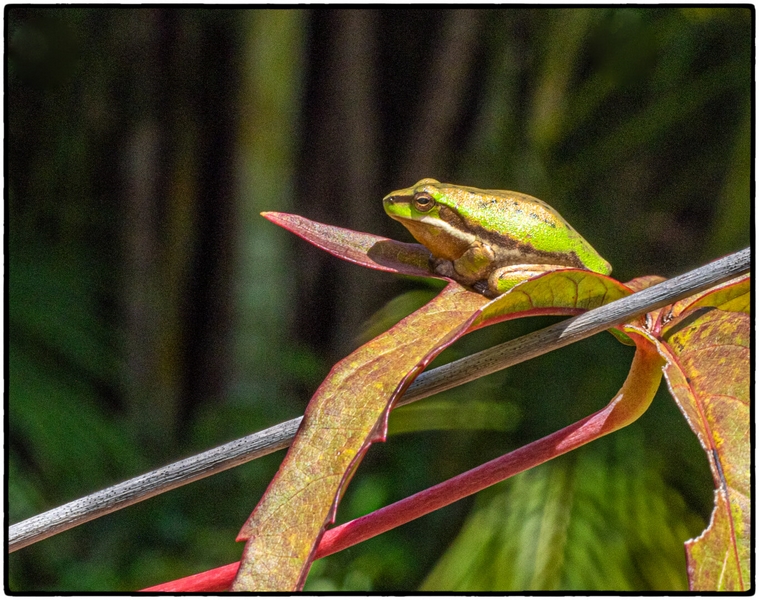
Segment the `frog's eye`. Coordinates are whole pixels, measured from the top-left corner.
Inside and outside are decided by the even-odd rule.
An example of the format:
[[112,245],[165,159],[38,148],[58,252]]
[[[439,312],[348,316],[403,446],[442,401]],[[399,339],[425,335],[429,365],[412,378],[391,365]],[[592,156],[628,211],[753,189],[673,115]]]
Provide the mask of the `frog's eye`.
[[420,192],[415,195],[413,200],[414,206],[418,211],[422,212],[426,212],[430,210],[434,206],[435,202],[433,198],[427,193]]

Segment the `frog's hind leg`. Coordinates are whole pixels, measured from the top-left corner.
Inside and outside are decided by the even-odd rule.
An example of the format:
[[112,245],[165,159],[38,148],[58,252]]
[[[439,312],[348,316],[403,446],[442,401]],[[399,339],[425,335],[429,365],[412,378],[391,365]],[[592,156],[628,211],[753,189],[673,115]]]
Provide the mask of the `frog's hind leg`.
[[492,294],[499,295],[504,293],[523,281],[537,276],[543,273],[556,270],[567,269],[568,267],[560,265],[542,264],[521,264],[502,267],[493,271],[488,278],[487,287]]

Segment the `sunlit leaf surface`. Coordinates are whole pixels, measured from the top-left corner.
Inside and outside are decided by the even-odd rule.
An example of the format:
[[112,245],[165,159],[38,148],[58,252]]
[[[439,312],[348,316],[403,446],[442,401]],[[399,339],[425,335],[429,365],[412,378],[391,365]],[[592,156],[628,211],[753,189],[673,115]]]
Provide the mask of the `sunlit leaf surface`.
[[300,587],[307,574],[311,556],[327,522],[331,520],[340,494],[372,441],[384,439],[388,412],[392,401],[413,379],[412,375],[461,334],[486,298],[451,283],[440,295],[387,332],[366,344],[336,365],[309,403],[299,432],[280,468],[263,498],[241,531],[237,539],[249,539],[233,590],[292,590]]
[[705,591],[709,590],[742,591],[750,585],[749,570],[751,529],[750,512],[750,426],[749,399],[750,369],[750,317],[748,313],[749,278],[745,277],[698,296],[696,302],[684,302],[675,308],[685,307],[663,330],[660,351],[666,359],[665,376],[672,394],[707,454],[715,483],[715,505],[710,524],[701,536],[686,543],[688,573],[691,590]]
[[[510,318],[541,314],[573,314],[603,305],[658,282],[658,277],[639,278],[626,286],[610,278],[582,270],[568,269],[546,273],[524,282],[492,301],[453,282],[436,298],[337,364],[312,398],[295,441],[265,495],[237,537],[248,542],[232,590],[301,590],[326,524],[333,521],[339,499],[371,443],[386,438],[388,414],[395,399],[439,352],[466,332]],[[748,465],[748,283],[744,278],[654,312],[619,329],[622,336],[641,335],[657,346],[658,353],[667,361],[665,371],[673,394],[708,454],[717,485],[717,506],[710,526],[700,538],[687,546],[689,575],[693,589],[743,589],[747,579],[749,490]],[[399,273],[430,276],[428,252],[422,247],[317,223],[294,215],[266,212],[265,217],[335,255],[367,267]],[[649,381],[632,383],[652,387]]]
[[713,307],[718,308],[723,311],[734,312],[739,312],[750,314],[750,291],[751,284],[750,277],[743,276],[706,292],[698,296],[698,299],[687,307],[693,309],[701,307]]
[[[452,283],[435,299],[337,364],[311,400],[297,436],[278,472],[261,501],[241,531],[238,539],[247,541],[241,568],[233,586],[234,590],[298,590],[305,579],[313,553],[327,523],[332,520],[341,493],[371,443],[385,437],[389,409],[393,401],[434,356],[467,331],[519,314],[567,314],[594,307],[629,293],[629,289],[610,278],[583,271],[570,269],[548,273],[518,285],[511,292],[492,301]],[[420,274],[423,254],[411,245],[313,222],[298,216],[268,213],[266,217],[338,256],[349,256],[351,261],[366,266],[410,274]]]
[[[689,576],[692,590],[720,590],[743,591],[750,584],[749,573],[750,539],[750,416],[749,412],[750,356],[750,316],[742,311],[747,308],[748,278],[703,296],[669,325],[662,336],[672,355],[664,371],[671,391],[692,429],[707,453],[715,483],[715,507],[710,525],[700,537],[686,544]],[[717,308],[722,306],[739,310],[734,312]]]
[[[453,479],[330,531],[321,539],[322,529],[317,533],[322,542],[312,556],[325,556],[425,514],[435,507],[423,508],[436,490],[477,472],[475,488],[468,492],[458,484],[438,507],[510,477],[495,473],[503,460],[551,438],[548,455],[542,456],[534,466],[626,425],[638,418],[647,408],[655,392],[662,373],[663,358],[669,360],[668,368],[672,368],[674,352],[666,345],[705,314],[716,314],[716,320],[728,325],[734,314],[720,307],[746,308],[747,279],[741,279],[697,295],[674,307],[667,307],[634,324],[625,324],[622,328],[626,334],[637,340],[638,352],[622,389],[605,409],[563,430]],[[445,557],[424,585],[424,589],[451,589],[472,591],[482,589],[637,589],[641,587],[664,590],[680,589],[684,582],[679,576],[686,573],[677,565],[683,554],[670,552],[654,557],[663,539],[660,531],[656,547],[645,550],[635,550],[631,556],[620,554],[617,565],[609,562],[607,537],[611,525],[605,521],[602,529],[604,544],[604,567],[590,583],[576,577],[584,569],[573,567],[562,573],[561,566],[567,559],[561,544],[566,540],[567,514],[555,521],[557,506],[567,506],[568,499],[559,499],[554,504],[550,493],[544,498],[547,502],[533,557],[528,552],[520,558],[519,553],[530,545],[526,542],[510,543],[523,533],[531,537],[529,525],[519,514],[519,502],[525,494],[524,490],[508,502],[509,508],[506,513],[500,508],[495,514],[508,514],[511,522],[519,524],[514,535],[490,535],[492,542],[476,542],[475,547],[487,546],[500,553],[506,546],[518,548],[518,552],[500,562],[502,566],[489,573],[493,552],[488,553],[485,563],[469,560],[479,553],[466,550],[468,533],[461,539],[462,547]],[[715,510],[709,527],[699,538],[688,543],[688,575],[691,588],[702,590],[725,589],[742,589],[747,574],[743,573],[751,527],[746,516],[748,494],[738,489],[734,482],[745,485],[746,457],[730,449],[719,451],[716,444],[711,456],[718,483]],[[677,510],[657,528],[670,532],[668,539],[676,545],[681,543],[684,521],[675,522]],[[640,515],[642,519],[625,538],[626,550],[643,525],[650,525],[656,518]],[[653,484],[644,482],[642,490],[629,496],[646,500],[643,506],[649,507]],[[208,587],[193,587],[188,589],[206,590],[227,588],[217,576]],[[654,278],[632,281],[629,287],[641,289],[654,282]],[[567,273],[550,273],[542,277],[556,277],[557,290],[568,285],[560,281]],[[157,586],[154,591],[183,590],[185,583],[181,580],[178,587]],[[538,290],[547,283],[531,280],[521,285]],[[734,467],[726,476],[723,464],[724,459],[735,459]],[[496,534],[505,526],[490,524],[483,531]],[[237,569],[235,564],[216,571],[232,576]],[[571,544],[569,548],[582,548],[591,552],[588,539],[584,544]],[[686,361],[692,345],[686,352],[680,346],[676,353]],[[349,467],[343,486],[358,465],[356,460]],[[695,517],[687,516],[687,529],[693,531]],[[595,503],[584,500],[578,502],[578,507],[585,508]],[[317,476],[321,472],[316,464],[305,464],[302,471],[314,466]],[[581,481],[588,481],[588,469],[583,468]],[[541,294],[536,291],[534,305],[539,307]],[[246,587],[258,586],[256,582],[242,580]],[[721,423],[717,423],[712,432],[726,429]],[[610,521],[621,522],[619,513],[615,513]],[[582,429],[585,441],[575,440]],[[452,284],[445,292],[462,289]],[[640,539],[648,545],[650,536],[643,535]],[[669,501],[682,504],[682,500],[672,496]],[[743,361],[739,356],[734,365],[739,368]],[[498,299],[502,307],[509,304],[505,299]],[[210,572],[192,580],[216,575]],[[275,558],[274,569],[283,569]],[[492,319],[502,317],[491,310]],[[368,439],[362,448],[363,452],[372,440]],[[289,523],[283,523],[283,530],[287,530]],[[715,436],[717,442],[726,438]],[[708,333],[705,340],[715,337]],[[696,320],[686,321],[696,314]],[[577,489],[574,485],[564,491]],[[310,506],[302,506],[306,513]],[[530,510],[538,505],[529,504]]]
[[473,329],[508,319],[539,314],[576,314],[602,305],[630,294],[631,290],[612,278],[588,271],[575,269],[563,269],[549,272],[519,284],[508,293],[498,297],[484,307],[473,324]]

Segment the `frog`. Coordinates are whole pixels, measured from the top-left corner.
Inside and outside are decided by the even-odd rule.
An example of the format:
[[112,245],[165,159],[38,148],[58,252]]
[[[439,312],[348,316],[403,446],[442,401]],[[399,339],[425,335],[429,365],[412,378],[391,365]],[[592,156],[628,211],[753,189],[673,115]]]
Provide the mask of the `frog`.
[[441,182],[427,177],[411,187],[391,192],[382,201],[387,215],[402,223],[417,241],[431,252],[430,268],[436,274],[456,281],[488,297],[500,296],[521,282],[544,272],[570,268],[587,270],[603,275],[611,274],[611,266],[557,211],[544,201],[523,193],[504,190],[486,190]]

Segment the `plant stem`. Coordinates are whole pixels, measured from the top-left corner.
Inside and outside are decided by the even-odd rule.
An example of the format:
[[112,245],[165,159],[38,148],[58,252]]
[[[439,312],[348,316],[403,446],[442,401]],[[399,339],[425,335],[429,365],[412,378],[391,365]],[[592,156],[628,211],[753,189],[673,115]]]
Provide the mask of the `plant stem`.
[[[432,512],[615,431],[637,420],[649,406],[658,388],[662,375],[661,367],[664,361],[650,342],[635,334],[631,334],[638,347],[629,373],[621,389],[606,407],[556,432],[427,489],[325,532],[315,552],[314,560],[330,555],[409,522]],[[153,592],[226,591],[231,584],[240,562],[142,590]]]
[[[642,291],[540,330],[421,374],[398,401],[396,407],[410,403],[584,339],[641,314],[672,303],[750,271],[751,250],[747,248],[701,267],[653,286]],[[170,490],[288,447],[296,432],[302,417],[298,417],[118,484],[10,526],[8,551],[12,552],[82,524]]]

